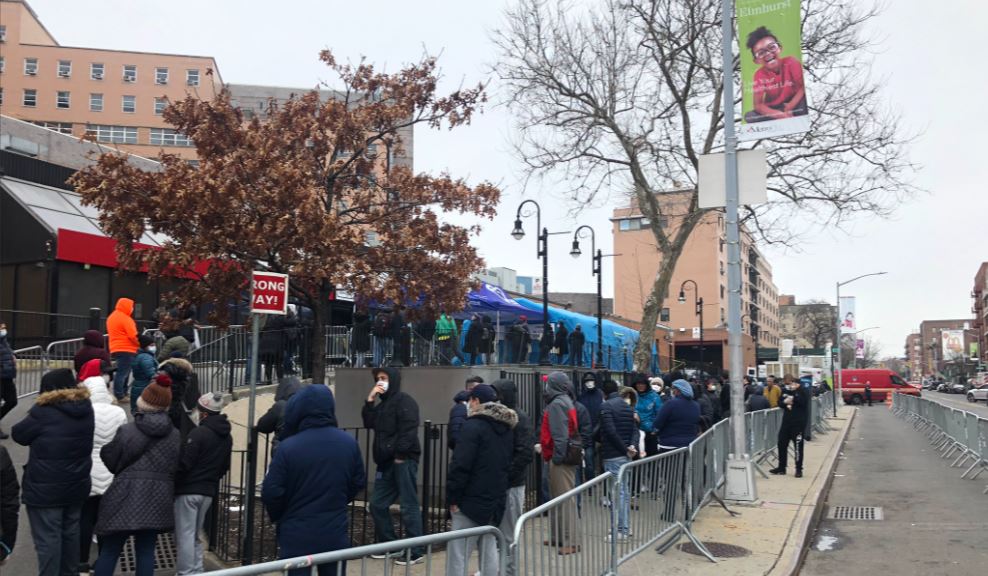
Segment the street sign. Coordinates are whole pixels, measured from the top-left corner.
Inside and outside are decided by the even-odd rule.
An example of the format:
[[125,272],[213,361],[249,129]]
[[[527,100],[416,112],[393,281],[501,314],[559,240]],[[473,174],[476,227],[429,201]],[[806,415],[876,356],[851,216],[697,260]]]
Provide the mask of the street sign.
[[288,288],[289,282],[287,274],[257,271],[252,271],[251,312],[255,314],[286,314],[288,301]]

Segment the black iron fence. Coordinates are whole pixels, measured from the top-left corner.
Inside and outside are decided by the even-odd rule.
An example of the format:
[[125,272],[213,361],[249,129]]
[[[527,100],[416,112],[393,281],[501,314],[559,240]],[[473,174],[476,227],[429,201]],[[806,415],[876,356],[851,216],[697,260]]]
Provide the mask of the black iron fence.
[[[52,342],[82,337],[87,330],[94,329],[105,332],[106,317],[101,310],[96,309],[97,314],[90,316],[6,309],[0,309],[0,321],[8,326],[8,340],[13,348],[28,348],[34,346],[46,346]],[[139,331],[153,326],[155,322],[144,320],[136,320]]]

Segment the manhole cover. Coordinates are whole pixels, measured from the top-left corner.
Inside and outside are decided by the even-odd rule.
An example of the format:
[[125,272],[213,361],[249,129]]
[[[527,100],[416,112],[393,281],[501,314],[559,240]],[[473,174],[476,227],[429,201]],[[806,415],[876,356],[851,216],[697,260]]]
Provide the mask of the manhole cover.
[[[172,533],[158,535],[155,548],[155,572],[166,571],[173,573],[176,567],[176,556],[174,538]],[[129,537],[118,562],[116,574],[121,575],[136,574],[136,561],[133,537]]]
[[[719,542],[703,542],[703,544],[712,555],[718,558],[738,558],[750,555],[751,551],[743,547]],[[680,550],[687,553],[700,556],[705,555],[691,542],[687,542],[679,545]]]
[[862,520],[867,521],[884,520],[882,507],[862,506],[831,506],[828,512],[827,519],[836,520]]

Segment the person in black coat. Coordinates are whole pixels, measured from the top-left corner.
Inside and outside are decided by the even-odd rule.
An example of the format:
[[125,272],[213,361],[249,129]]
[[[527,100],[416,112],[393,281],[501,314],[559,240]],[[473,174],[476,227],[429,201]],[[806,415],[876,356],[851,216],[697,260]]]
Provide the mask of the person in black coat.
[[[16,406],[18,402],[15,381],[17,374],[15,357],[7,339],[6,324],[0,323],[0,420]],[[9,437],[0,428],[0,440]]]
[[497,337],[495,328],[489,316],[484,315],[480,318],[483,326],[481,339],[481,354],[485,354],[485,360],[487,364],[493,363],[494,353]]
[[456,394],[453,399],[453,405],[450,410],[447,428],[447,446],[449,450],[454,450],[461,430],[467,418],[468,414],[467,406],[469,399],[469,393],[476,385],[484,383],[483,378],[475,375],[467,378],[464,390]]
[[79,536],[82,507],[90,494],[93,440],[95,420],[88,389],[76,387],[76,377],[69,368],[51,370],[42,377],[39,396],[27,416],[12,428],[11,435],[16,443],[31,447],[23,478],[22,502],[26,506],[38,559],[38,574],[44,576],[55,576],[74,572],[79,568],[80,549]]
[[762,387],[758,385],[751,385],[751,393],[746,403],[746,408],[748,412],[752,412],[760,410],[766,410],[771,408],[770,404],[767,398],[764,396]]
[[[514,527],[524,510],[525,488],[529,468],[534,459],[533,445],[534,441],[532,422],[529,415],[517,407],[517,387],[513,381],[506,379],[500,379],[493,382],[492,386],[496,391],[499,402],[508,408],[514,410],[517,416],[517,423],[513,430],[513,450],[508,480],[509,486],[506,498],[505,508],[500,527],[509,544],[513,541]],[[515,569],[515,561],[510,557],[506,576],[513,576]]]
[[[608,378],[603,385],[603,392],[607,397],[600,410],[600,454],[604,469],[616,477],[621,466],[629,462],[637,456],[640,436],[640,429],[635,420],[636,412],[622,397],[614,380]],[[627,482],[622,482],[617,503],[617,539],[627,539],[630,535],[629,516],[630,504]]]
[[551,358],[551,351],[554,341],[554,332],[551,324],[547,325],[545,330],[540,337],[539,344],[539,352],[538,356],[540,364],[548,363]]
[[190,362],[183,358],[171,358],[159,364],[158,371],[167,374],[171,380],[171,405],[168,411],[168,415],[175,428],[180,431],[183,444],[188,434],[196,427],[191,416],[201,395],[197,377]]
[[719,398],[720,413],[722,419],[730,417],[731,411],[731,400],[730,383],[728,380],[724,380],[721,386]]
[[555,349],[556,359],[556,364],[564,364],[569,352],[569,332],[563,322],[559,320],[555,333],[553,345]]
[[[518,420],[516,413],[509,408],[496,402],[497,394],[493,387],[481,383],[470,391],[469,415],[463,427],[460,439],[450,461],[447,477],[447,497],[452,519],[452,531],[488,525],[498,527],[504,513],[513,449],[512,431]],[[476,544],[476,539],[457,539],[447,545],[447,574],[461,575],[466,572],[470,552]],[[480,543],[480,573],[493,575],[498,573],[498,558],[494,538],[484,538]]]
[[259,362],[265,366],[261,373],[264,377],[266,382],[272,383],[272,371],[274,371],[279,379],[284,376],[284,358],[286,351],[286,339],[285,335],[288,325],[286,318],[279,315],[269,317],[261,330],[259,342],[258,354]]
[[217,494],[219,483],[230,469],[232,447],[231,426],[227,416],[221,413],[223,402],[223,393],[206,393],[198,400],[199,424],[188,436],[181,449],[175,485],[175,539],[177,556],[176,569],[178,574],[204,573],[202,544],[197,534],[202,530],[206,515]]
[[[472,314],[470,323],[465,336],[465,347],[464,351],[467,356],[467,361],[469,365],[474,365],[482,363],[483,345],[483,324],[478,314]],[[482,360],[478,363],[478,357]]]
[[570,353],[569,360],[569,364],[575,366],[582,366],[583,362],[583,350],[585,343],[585,335],[580,325],[577,325],[570,334],[569,339],[569,347]]
[[14,466],[5,447],[0,444],[0,566],[2,566],[6,559],[13,552],[18,529],[18,520],[20,505],[19,500],[20,488]]
[[354,322],[351,337],[354,356],[352,364],[356,367],[364,367],[366,363],[366,357],[371,348],[371,321],[366,312],[357,312],[354,316]]
[[[419,410],[417,402],[409,395],[401,391],[401,377],[398,368],[374,368],[371,372],[375,383],[362,410],[364,426],[374,431],[373,456],[377,471],[369,506],[374,520],[375,535],[378,543],[390,542],[397,539],[390,514],[390,506],[397,500],[400,504],[401,515],[407,538],[423,535],[421,513],[416,487],[418,464],[421,453],[419,438]],[[420,562],[423,556],[424,548],[416,547],[398,562]]]
[[780,406],[783,410],[783,417],[778,436],[778,466],[769,472],[776,475],[785,475],[788,459],[788,450],[790,443],[794,443],[796,452],[795,475],[798,478],[802,477],[804,449],[804,440],[803,436],[808,420],[808,414],[810,399],[808,391],[802,386],[799,380],[792,379],[787,382],[780,401]]
[[260,434],[276,434],[271,441],[271,451],[273,455],[284,435],[283,430],[285,408],[292,397],[302,388],[302,384],[297,376],[288,376],[280,381],[276,389],[275,402],[257,422],[256,429]]
[[529,346],[531,339],[530,329],[527,320],[527,316],[521,315],[515,324],[513,324],[509,330],[508,338],[510,354],[509,362],[520,364],[524,364],[528,362]]
[[[262,500],[269,515],[276,524],[280,558],[289,558],[342,549],[351,545],[348,535],[347,506],[366,485],[365,468],[358,444],[351,435],[338,429],[335,414],[335,400],[329,388],[319,383],[306,387],[293,396],[286,406],[284,437],[263,481]],[[319,575],[336,576],[338,567],[335,563],[319,565]],[[292,576],[309,575],[309,568],[289,571]],[[344,563],[338,574],[346,574]]]

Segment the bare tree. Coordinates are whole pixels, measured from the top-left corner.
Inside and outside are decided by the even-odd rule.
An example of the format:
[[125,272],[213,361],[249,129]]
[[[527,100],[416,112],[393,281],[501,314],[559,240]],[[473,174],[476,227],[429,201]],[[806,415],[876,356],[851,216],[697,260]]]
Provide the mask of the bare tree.
[[817,349],[824,348],[828,341],[833,341],[836,323],[836,309],[828,303],[821,301],[815,301],[811,300],[803,304],[797,305],[794,320],[795,337],[809,343],[812,348]]
[[[587,6],[564,0],[518,0],[495,37],[502,56],[497,71],[506,90],[520,133],[516,148],[527,165],[530,185],[544,178],[565,183],[572,210],[607,202],[612,192],[630,193],[648,222],[662,259],[644,306],[641,322],[644,332],[656,324],[672,274],[687,239],[708,211],[697,207],[697,169],[700,156],[721,151],[723,143],[720,0],[607,0]],[[770,198],[766,205],[743,207],[745,226],[759,240],[795,245],[800,236],[786,223],[798,212],[821,226],[834,227],[860,212],[884,216],[914,190],[910,180],[914,167],[905,155],[907,139],[896,116],[885,107],[880,96],[880,82],[869,75],[872,42],[863,34],[865,26],[878,12],[845,0],[803,0],[803,50],[813,121],[809,133],[745,144],[767,150]],[[635,350],[635,366],[647,367],[652,339],[642,337]],[[677,190],[676,202],[660,202],[659,194]],[[734,75],[739,76],[739,57],[734,60]]]

